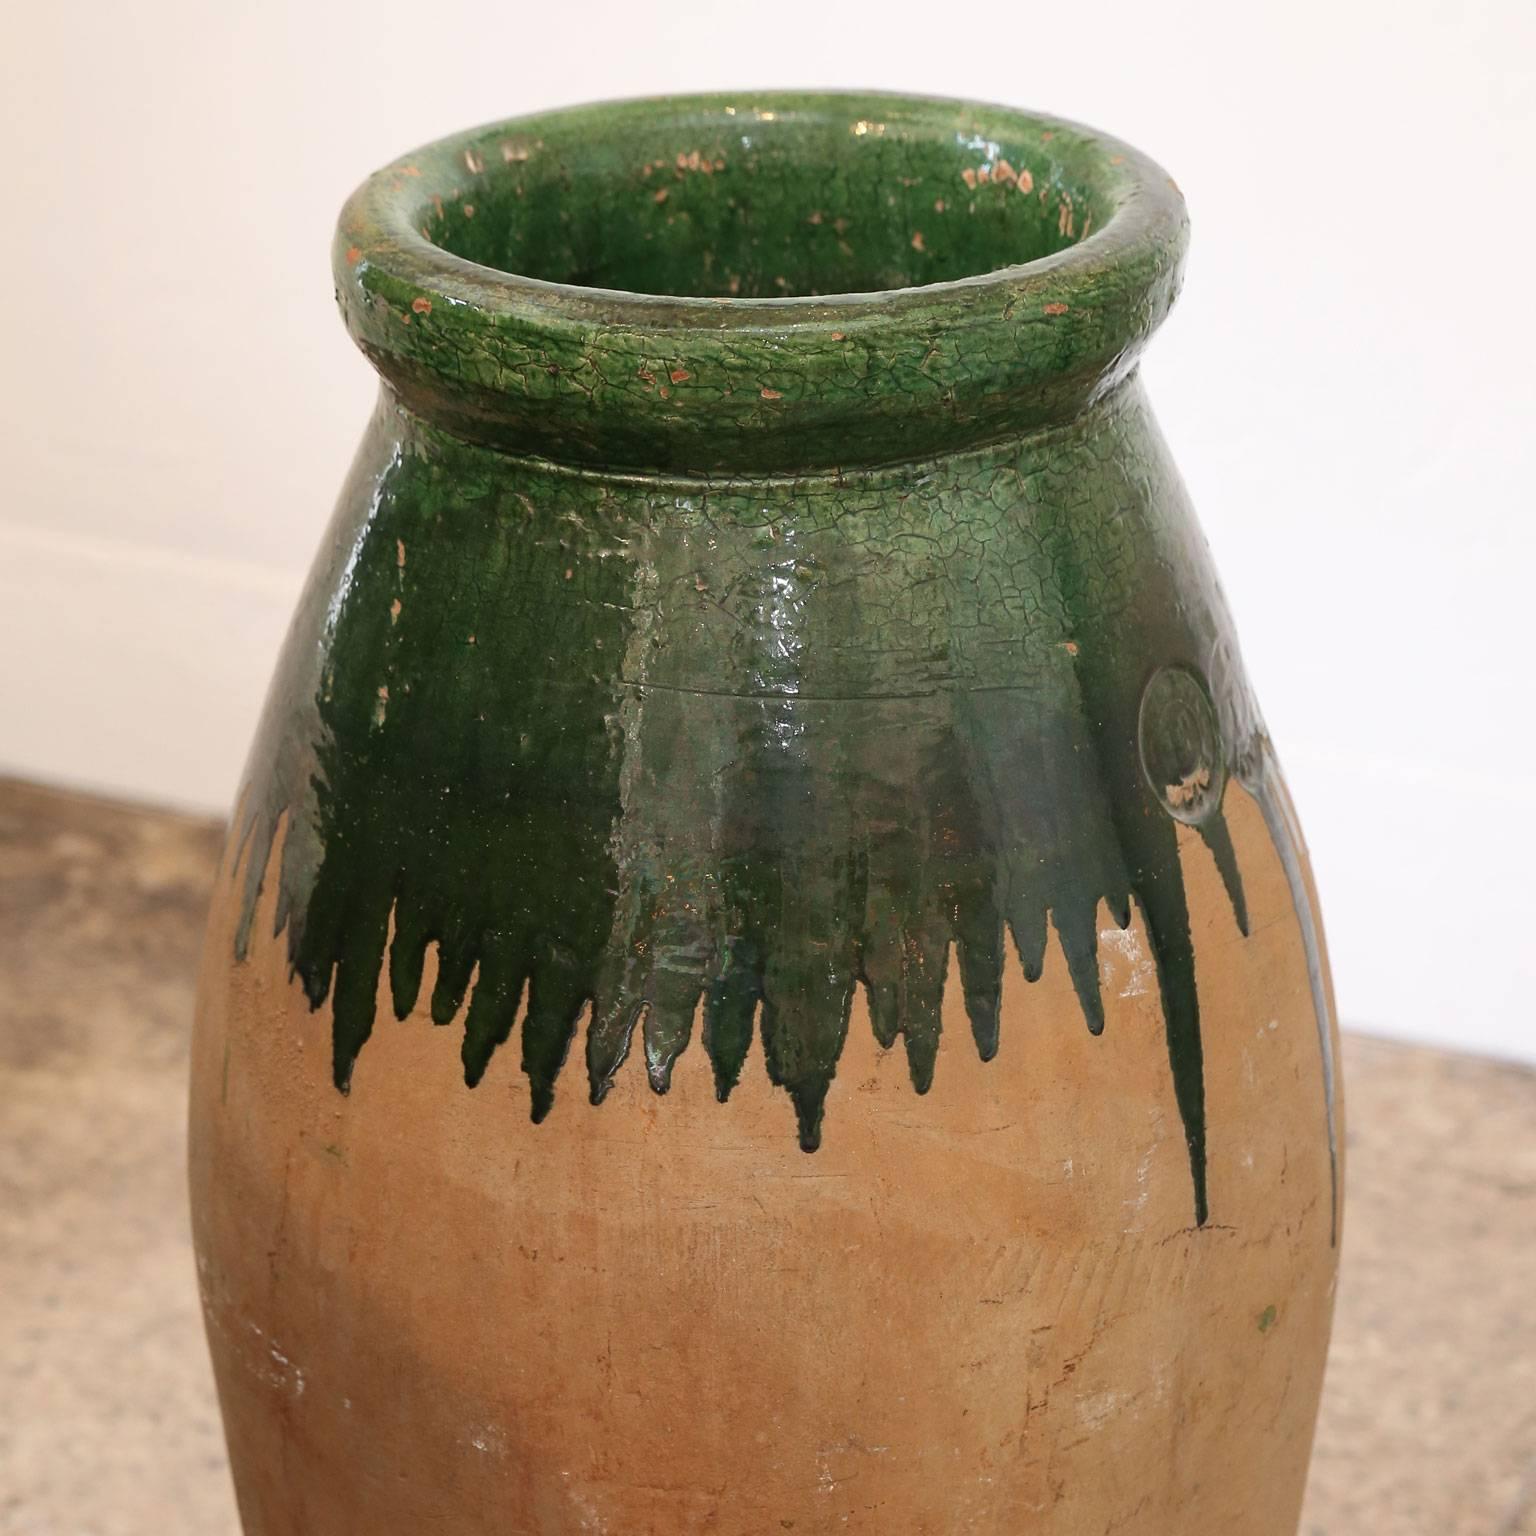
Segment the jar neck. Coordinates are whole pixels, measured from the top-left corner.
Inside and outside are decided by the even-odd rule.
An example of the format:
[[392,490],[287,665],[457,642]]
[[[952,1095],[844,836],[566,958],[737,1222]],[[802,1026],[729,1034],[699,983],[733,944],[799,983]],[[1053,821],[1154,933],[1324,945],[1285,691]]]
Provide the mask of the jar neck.
[[[906,98],[790,95],[747,106],[723,97],[618,103],[499,124],[430,146],[370,178],[343,210],[335,248],[338,299],[352,335],[410,410],[462,438],[571,465],[688,474],[796,474],[927,457],[1068,421],[1123,380],[1177,293],[1187,230],[1182,201],[1162,171],[1133,150],[1086,129],[1000,108]],[[906,286],[817,294],[817,286],[883,281]]]

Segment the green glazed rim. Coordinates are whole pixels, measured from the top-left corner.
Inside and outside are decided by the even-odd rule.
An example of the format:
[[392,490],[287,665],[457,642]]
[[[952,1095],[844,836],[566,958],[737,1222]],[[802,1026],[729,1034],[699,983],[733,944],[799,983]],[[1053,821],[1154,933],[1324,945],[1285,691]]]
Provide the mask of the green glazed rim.
[[[344,205],[332,254],[339,302],[350,333],[408,407],[460,436],[515,452],[617,471],[762,474],[870,465],[931,455],[1067,420],[1121,381],[1177,295],[1188,234],[1184,200],[1172,180],[1144,154],[1088,127],[1006,107],[886,94],[767,92],[641,99],[583,106],[491,124],[431,144],[373,174]],[[834,275],[866,229],[879,247],[864,269],[895,272],[896,283],[841,292],[744,293],[688,287],[713,261],[711,229],[741,243],[744,221],[791,266],[819,241]],[[672,293],[572,281],[555,254],[583,245],[601,268],[662,274]],[[866,211],[848,241],[817,226],[828,185]],[[545,252],[522,273],[484,259],[499,248]],[[936,252],[901,220],[915,208],[946,243]]]

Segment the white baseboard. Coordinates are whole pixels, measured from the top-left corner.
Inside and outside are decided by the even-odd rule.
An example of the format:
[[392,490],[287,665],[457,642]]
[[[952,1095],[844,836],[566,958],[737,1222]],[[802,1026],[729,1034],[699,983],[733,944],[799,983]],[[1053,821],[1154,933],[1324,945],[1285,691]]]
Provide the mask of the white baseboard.
[[298,595],[303,575],[13,525],[0,527],[0,742],[0,772],[184,808],[224,813],[231,803],[278,649]]

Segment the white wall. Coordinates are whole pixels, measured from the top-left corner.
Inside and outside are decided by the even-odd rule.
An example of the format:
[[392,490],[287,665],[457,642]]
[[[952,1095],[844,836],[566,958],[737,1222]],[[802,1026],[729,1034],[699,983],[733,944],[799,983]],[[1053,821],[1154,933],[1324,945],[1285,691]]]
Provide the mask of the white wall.
[[157,800],[222,809],[231,793],[286,615],[372,398],[371,375],[333,315],[326,249],[337,205],[363,173],[401,149],[476,121],[604,95],[777,85],[861,85],[1000,99],[1085,119],[1139,143],[1175,173],[1191,202],[1196,235],[1185,300],[1155,346],[1145,371],[1223,569],[1255,677],[1311,834],[1346,1022],[1535,1058],[1536,949],[1527,926],[1536,796],[1526,622],[1536,523],[1536,230],[1529,176],[1536,157],[1536,7],[1528,0],[1101,0],[1037,5],[870,3],[488,5],[476,3],[152,0],[126,5],[14,6],[0,59],[3,165],[0,572],[0,767]]

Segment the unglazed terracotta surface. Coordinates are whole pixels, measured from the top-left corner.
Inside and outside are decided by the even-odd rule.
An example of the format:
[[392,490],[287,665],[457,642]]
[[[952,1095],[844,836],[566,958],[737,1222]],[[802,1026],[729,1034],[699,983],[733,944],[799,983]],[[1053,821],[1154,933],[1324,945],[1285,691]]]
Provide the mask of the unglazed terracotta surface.
[[1186,230],[1178,192],[1150,161],[1088,130],[998,109],[891,97],[634,102],[500,125],[431,147],[373,177],[343,212],[335,263],[343,313],[386,384],[290,637],[250,765],[209,931],[192,1072],[193,1199],[205,1308],[247,1533],[570,1532],[1294,1532],[1331,1316],[1341,1180],[1331,995],[1304,851],[1205,550],[1134,371],[1138,350],[1175,295]]

